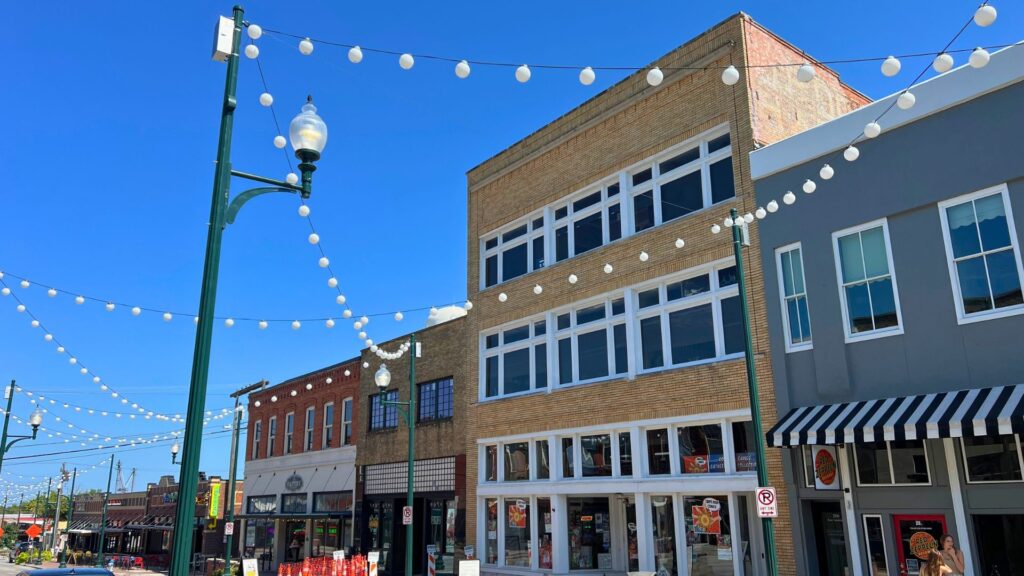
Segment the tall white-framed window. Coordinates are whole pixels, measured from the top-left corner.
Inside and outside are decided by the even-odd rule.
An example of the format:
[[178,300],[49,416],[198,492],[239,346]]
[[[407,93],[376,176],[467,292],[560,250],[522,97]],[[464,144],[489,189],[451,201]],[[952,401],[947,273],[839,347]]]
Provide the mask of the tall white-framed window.
[[812,347],[811,329],[802,257],[802,248],[799,242],[776,249],[776,258],[779,280],[779,284],[786,351],[791,352],[809,349]]
[[315,408],[311,406],[306,409],[305,427],[304,431],[305,435],[304,447],[304,451],[311,451],[313,448],[313,435],[315,424]]
[[1020,482],[1024,481],[1024,456],[1019,435],[1000,435],[998,436],[967,436],[961,438],[961,449],[967,482],[972,484],[991,483]]
[[636,289],[637,325],[639,358],[638,371],[642,373],[710,361],[743,353],[744,341],[735,265],[730,265],[707,269],[682,278],[658,283],[652,286],[642,286]]
[[353,398],[346,398],[343,402],[342,415],[343,441],[343,445],[349,445],[352,443],[353,419]]
[[633,217],[630,227],[631,233],[637,233],[729,199],[735,196],[730,135],[727,126],[716,129],[676,146],[631,170],[627,177]]
[[285,417],[283,454],[291,454],[293,450],[294,420],[294,412],[288,412]]
[[901,441],[881,441],[869,443],[858,443],[854,445],[854,451],[858,486],[887,486],[931,484],[929,464],[926,447],[923,440],[905,440]]
[[482,337],[481,348],[483,357],[481,364],[482,375],[481,379],[483,396],[489,398],[527,393],[533,390],[546,388],[548,384],[547,365],[547,343],[546,336],[548,328],[546,320],[541,316],[534,319],[487,334]]
[[850,342],[903,333],[898,291],[892,260],[887,220],[883,219],[833,233],[834,254],[846,337],[846,342]]
[[616,375],[625,374],[628,370],[628,352],[625,319],[625,305],[624,296],[580,305],[554,314],[556,349],[555,355],[557,368],[555,381],[561,386],[594,381]]
[[260,453],[262,433],[262,420],[258,420],[254,423],[253,432],[253,436],[252,459],[256,459],[260,458]]
[[268,426],[267,455],[268,458],[274,456],[275,443],[277,434],[277,416],[269,417]]
[[559,262],[582,254],[614,241],[622,237],[622,217],[619,181],[615,179],[587,190],[565,203],[554,208],[553,217],[555,262]]
[[884,536],[883,524],[881,515],[873,514],[863,514],[862,518],[864,529],[864,539],[867,556],[868,576],[888,576],[887,549]]
[[960,324],[1024,313],[1024,295],[1021,288],[1021,279],[1024,273],[1006,184],[996,186],[938,203],[952,288],[958,320]]
[[481,241],[481,289],[514,279],[545,266],[545,216],[540,212],[518,221],[496,233],[484,237]]
[[330,448],[334,446],[333,434],[334,412],[334,402],[324,404],[323,426],[322,435],[322,448]]

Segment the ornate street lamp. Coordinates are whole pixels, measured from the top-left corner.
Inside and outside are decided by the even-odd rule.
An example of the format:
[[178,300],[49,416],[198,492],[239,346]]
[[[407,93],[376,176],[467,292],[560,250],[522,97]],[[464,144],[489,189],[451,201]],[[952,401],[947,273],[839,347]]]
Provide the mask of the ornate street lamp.
[[[43,412],[37,407],[31,414],[28,420],[32,430],[32,435],[8,435],[8,429],[15,390],[15,381],[12,380],[10,386],[6,389],[7,401],[2,432],[0,436],[0,469],[1,471],[4,457],[14,444],[20,441],[28,439],[34,440],[37,436],[38,430],[43,421]],[[8,439],[13,439],[9,442],[8,443]]]

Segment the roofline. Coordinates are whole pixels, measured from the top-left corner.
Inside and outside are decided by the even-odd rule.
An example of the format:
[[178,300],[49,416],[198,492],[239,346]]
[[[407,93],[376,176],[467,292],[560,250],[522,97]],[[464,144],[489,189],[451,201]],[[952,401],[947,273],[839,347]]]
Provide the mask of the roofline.
[[307,372],[307,373],[289,378],[271,386],[268,386],[251,394],[252,396],[259,395],[283,386],[293,383],[298,380],[306,379],[316,374],[342,367],[349,364],[359,364],[361,357],[354,357],[335,364]]

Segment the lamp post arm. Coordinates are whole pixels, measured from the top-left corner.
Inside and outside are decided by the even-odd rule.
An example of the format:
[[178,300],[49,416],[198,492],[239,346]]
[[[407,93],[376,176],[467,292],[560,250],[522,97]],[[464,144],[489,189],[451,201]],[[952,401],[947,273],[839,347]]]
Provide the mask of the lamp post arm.
[[238,212],[248,201],[255,197],[263,194],[280,192],[285,193],[292,193],[301,192],[301,188],[291,186],[281,182],[282,186],[266,187],[254,188],[243,192],[237,195],[231,202],[227,209],[225,216],[225,227],[230,224],[233,224]]
[[7,438],[14,438],[4,448],[4,454],[6,454],[14,444],[23,440],[34,439],[36,438],[36,431],[31,435],[20,435],[16,436],[8,435]]
[[302,192],[303,188],[300,186],[287,183],[287,182],[261,176],[232,169],[230,173],[233,176],[266,184],[271,184],[282,188],[286,188],[292,191],[298,192]]

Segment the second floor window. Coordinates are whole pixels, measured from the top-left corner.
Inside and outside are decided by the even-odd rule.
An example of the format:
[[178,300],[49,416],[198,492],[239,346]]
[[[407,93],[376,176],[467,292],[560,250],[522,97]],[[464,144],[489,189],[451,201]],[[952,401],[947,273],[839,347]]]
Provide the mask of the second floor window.
[[342,423],[344,436],[343,441],[343,445],[350,445],[352,442],[353,398],[346,398],[343,403]]
[[272,416],[269,420],[267,450],[267,456],[270,457],[274,456],[276,436],[277,436],[277,418]]
[[597,188],[554,210],[554,228],[555,260],[560,261],[580,255],[622,237],[621,218],[620,185],[616,182]]
[[333,446],[333,431],[334,409],[333,403],[329,403],[324,406],[324,415],[322,441],[322,448],[329,448]]
[[419,384],[418,389],[418,419],[422,422],[450,419],[453,415],[453,378],[445,378]]
[[780,290],[782,294],[782,312],[787,351],[794,351],[811,347],[811,330],[804,276],[801,246],[797,244],[778,249],[777,253]]
[[285,420],[284,443],[284,454],[290,454],[293,452],[294,421],[294,413],[287,413]]
[[397,408],[395,405],[384,405],[381,398],[385,395],[384,402],[393,402],[397,400],[397,391],[390,391],[385,394],[377,394],[370,396],[369,400],[370,408],[370,418],[369,429],[373,431],[396,428],[398,419]]
[[252,458],[256,459],[260,457],[260,447],[262,432],[262,421],[256,421],[254,425],[253,432],[253,449]]
[[545,263],[544,218],[542,214],[538,214],[525,223],[483,240],[483,288],[507,281],[543,267]]
[[306,412],[305,433],[304,451],[311,451],[313,448],[313,435],[315,423],[315,407],[309,407]]
[[847,339],[849,341],[877,335],[898,334],[902,332],[897,287],[892,270],[887,223],[883,220],[834,233],[833,238],[836,255],[836,261]]

